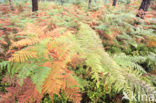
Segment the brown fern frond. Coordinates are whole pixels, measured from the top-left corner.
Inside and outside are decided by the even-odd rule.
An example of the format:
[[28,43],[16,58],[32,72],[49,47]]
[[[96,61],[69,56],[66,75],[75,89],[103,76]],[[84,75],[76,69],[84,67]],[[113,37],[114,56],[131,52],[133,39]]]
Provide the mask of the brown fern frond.
[[79,89],[75,88],[65,88],[64,90],[67,97],[71,99],[74,103],[80,103],[82,98],[80,93]]
[[15,98],[14,94],[16,91],[14,87],[9,87],[11,88],[7,88],[5,89],[9,92],[5,94],[2,94],[1,92],[0,96],[1,100],[0,98],[0,103],[15,103]]
[[14,85],[16,82],[17,81],[17,77],[16,76],[12,77],[11,78],[8,74],[3,77],[5,78],[3,78],[1,83],[4,84],[4,83],[8,83],[10,85]]
[[[23,93],[22,91],[22,95],[18,96],[18,103],[29,103],[27,102],[31,103],[35,103],[33,102],[38,103],[40,103],[41,100],[43,95],[39,93],[34,84],[32,84],[31,80],[30,82],[28,81],[26,82],[28,83],[23,85],[27,85],[26,89]],[[28,84],[29,83],[31,84]]]
[[84,58],[80,58],[81,55],[75,54],[77,55],[75,55],[71,58],[71,62],[67,64],[70,65],[74,68],[76,68],[76,65],[79,65],[83,63],[83,61],[84,63],[86,59]]
[[62,89],[64,90],[67,97],[73,100],[74,103],[80,103],[81,99],[81,94],[79,88],[80,85],[78,83],[72,75],[73,74],[75,74],[73,72],[68,70],[69,69],[65,69],[66,73],[64,76],[63,84],[63,88]]
[[28,78],[24,80],[24,83],[21,87],[18,83],[17,81],[16,84],[13,86],[6,88],[6,89],[8,92],[4,94],[1,94],[0,97],[1,95],[0,103],[15,103],[15,97],[17,98],[18,102],[19,103],[29,103],[27,102],[32,103],[36,102],[34,103],[40,103],[38,102],[42,99],[42,95],[40,94],[39,93],[36,89],[34,84],[32,82],[30,78]]

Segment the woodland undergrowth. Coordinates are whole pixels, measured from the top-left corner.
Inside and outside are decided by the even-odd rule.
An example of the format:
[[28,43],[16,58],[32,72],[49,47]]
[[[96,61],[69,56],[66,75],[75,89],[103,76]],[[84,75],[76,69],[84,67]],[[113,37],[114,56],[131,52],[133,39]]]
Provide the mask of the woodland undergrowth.
[[75,5],[60,5],[53,3],[42,2],[39,4],[41,9],[37,13],[32,13],[31,10],[30,3],[18,3],[14,4],[15,10],[11,11],[6,5],[0,4],[0,103],[52,103],[50,102],[59,103],[71,103],[69,102],[78,103],[121,103],[124,92],[130,97],[128,101],[132,103],[131,96],[132,92],[138,94],[139,88],[141,88],[142,92],[149,95],[155,91],[156,81],[156,70],[156,22],[153,16],[146,15],[146,19],[144,20],[136,17],[136,10],[135,6],[138,6],[136,0],[128,6],[123,6],[114,8],[109,4],[89,10],[87,8],[84,4]]

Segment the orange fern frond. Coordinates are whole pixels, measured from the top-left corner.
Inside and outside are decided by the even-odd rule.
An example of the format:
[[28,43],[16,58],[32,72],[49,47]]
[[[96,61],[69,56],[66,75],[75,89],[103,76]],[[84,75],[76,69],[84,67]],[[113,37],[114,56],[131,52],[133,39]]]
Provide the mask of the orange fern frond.
[[12,56],[9,60],[9,61],[18,62],[23,62],[31,58],[37,58],[37,52],[33,51],[23,50],[19,51],[18,51],[14,54]]
[[60,90],[62,86],[62,80],[61,80],[63,77],[63,75],[62,75],[64,72],[62,68],[63,64],[62,66],[62,62],[60,65],[60,62],[54,62],[51,66],[52,70],[51,68],[51,72],[48,77],[43,84],[43,87],[42,92],[44,93],[48,93],[50,96],[52,100],[53,98],[54,93],[59,95]]
[[147,46],[150,47],[156,47],[156,41],[148,41]]
[[35,44],[39,42],[41,40],[38,38],[26,38],[28,39],[23,39],[16,42],[13,42],[12,46],[11,47],[11,48],[16,47],[22,47]]
[[80,103],[81,99],[81,94],[79,92],[79,87],[78,87],[79,85],[75,79],[71,76],[71,72],[70,71],[66,69],[66,64],[65,64],[61,61],[56,61],[52,63],[51,66],[52,70],[51,68],[51,72],[50,74],[43,84],[43,86],[42,93],[45,94],[43,93],[47,93],[49,94],[51,99],[53,99],[53,96],[54,94],[58,94],[59,96],[60,90],[64,90],[65,94],[66,92],[67,97],[68,97],[74,101],[74,103]]
[[21,32],[17,33],[17,35],[29,35],[35,37],[33,36],[38,37],[41,35],[44,35],[44,29],[46,28],[42,27],[41,27],[31,23],[27,23],[29,24],[26,24],[25,29]]

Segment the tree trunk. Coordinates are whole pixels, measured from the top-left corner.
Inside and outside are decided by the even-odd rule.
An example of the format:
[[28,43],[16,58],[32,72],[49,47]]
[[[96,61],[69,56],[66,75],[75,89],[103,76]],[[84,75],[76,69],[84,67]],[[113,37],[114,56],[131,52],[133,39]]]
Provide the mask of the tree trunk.
[[64,4],[64,0],[57,0],[59,4],[63,5]]
[[142,0],[142,2],[140,6],[139,11],[136,16],[139,17],[144,18],[145,12],[149,10],[148,9],[150,5],[151,0]]
[[38,11],[38,0],[32,0],[32,10],[33,12]]
[[12,1],[10,0],[9,1],[10,8],[13,12],[14,9],[12,3]]
[[92,8],[91,7],[91,4],[92,0],[89,0],[88,5],[88,9]]
[[113,0],[113,2],[112,6],[116,6],[117,0]]

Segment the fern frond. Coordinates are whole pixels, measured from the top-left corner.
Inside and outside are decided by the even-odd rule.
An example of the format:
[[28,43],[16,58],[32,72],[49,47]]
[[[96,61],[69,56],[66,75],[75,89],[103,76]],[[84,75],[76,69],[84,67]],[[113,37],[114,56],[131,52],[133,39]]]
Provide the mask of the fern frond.
[[[43,90],[42,88],[43,92],[42,90],[43,93],[48,93],[50,95],[51,99],[53,99],[53,95],[56,94],[60,95],[59,94],[61,89],[64,90],[68,97],[72,99],[73,100],[75,100],[78,101],[79,99],[79,102],[76,102],[77,103],[81,102],[80,101],[81,99],[80,99],[81,97],[78,91],[79,91],[79,88],[76,87],[76,88],[72,86],[78,85],[78,84],[74,78],[67,72],[65,70],[65,66],[66,68],[65,64],[61,63],[63,62],[57,61],[55,63],[54,61],[51,65],[51,71],[48,77],[45,81],[43,85]],[[67,91],[70,90],[72,91]],[[73,94],[75,95],[71,95],[72,94]],[[74,97],[75,96],[75,99]]]
[[[96,74],[98,72],[107,73],[109,74],[106,80],[105,79],[107,86],[113,86],[113,90],[114,88],[116,92],[118,92],[127,89],[128,89],[129,93],[133,91],[136,87],[140,87],[146,90],[147,92],[147,89],[152,88],[149,92],[148,90],[149,93],[154,93],[151,91],[155,89],[150,83],[146,82],[142,79],[141,80],[138,73],[140,72],[134,72],[136,73],[129,72],[129,71],[128,67],[127,70],[125,67],[125,69],[121,66],[117,65],[115,61],[109,57],[109,56],[104,50],[102,46],[101,40],[100,39],[96,34],[88,25],[81,23],[80,25],[80,29],[77,35],[77,39],[81,45],[82,49],[84,46],[84,51],[82,54],[84,53],[86,57],[87,60],[92,59],[89,61],[94,61],[96,64],[93,65],[93,62],[87,62],[87,65],[91,67],[93,71],[94,71],[94,68],[96,72],[95,74],[97,78],[97,75],[99,79],[99,75]],[[135,63],[139,62],[145,59],[143,58],[139,58],[138,56],[138,59],[130,59]],[[130,85],[131,83],[136,85],[137,86],[135,87],[131,87]],[[141,87],[144,85],[142,84],[147,85],[145,87]],[[127,79],[130,81],[129,83],[127,80]],[[136,68],[136,64],[134,67]],[[94,72],[93,73],[94,76]]]
[[143,69],[144,68],[139,65],[137,64],[143,62],[147,59],[145,57],[137,56],[133,57],[135,56],[131,57],[132,56],[127,56],[124,54],[116,54],[118,55],[114,55],[113,57],[117,64],[124,68],[132,68],[137,70],[143,73],[145,73],[147,72]]
[[38,56],[37,57],[37,52],[33,51],[23,50],[19,51],[18,51],[14,54],[12,56],[9,60],[9,61],[18,62],[23,62],[31,58],[37,58]]
[[[77,35],[77,39],[81,45],[83,47],[86,58],[89,62],[87,62],[87,65],[91,67],[92,67],[93,73],[96,75],[94,76],[98,79],[96,80],[99,81],[98,78],[100,78],[100,76],[96,73],[109,73],[111,77],[108,78],[112,79],[108,81],[110,82],[106,82],[110,85],[116,82],[117,83],[113,86],[116,87],[116,90],[119,91],[123,88],[124,88],[124,85],[126,82],[125,78],[120,71],[120,67],[114,62],[104,50],[102,43],[99,37],[98,36],[88,25],[81,23],[80,25],[80,29]],[[92,64],[94,63],[90,61],[92,61],[96,62],[96,64]]]
[[25,79],[23,84],[24,85],[20,86],[17,81],[14,85],[16,86],[14,86],[8,87],[7,90],[8,92],[4,94],[1,94],[0,97],[1,97],[0,102],[3,103],[15,103],[16,101],[15,99],[17,98],[18,99],[18,103],[26,103],[30,102],[30,103],[34,102],[38,102],[42,99],[42,95],[40,94],[39,93],[35,87],[35,86],[30,79],[31,78],[26,78],[28,79]]
[[0,69],[1,71],[7,66],[9,62],[8,61],[4,61],[0,63]]
[[18,35],[26,35],[32,37],[39,37],[40,35],[44,35],[44,29],[46,28],[42,27],[42,28],[36,25],[31,23],[27,23],[25,26],[25,27],[23,31],[18,33]]
[[55,62],[51,65],[51,69],[52,68],[50,73],[48,77],[45,81],[43,85],[43,91],[41,92],[45,93],[46,91],[50,96],[52,100],[53,98],[54,93],[58,94],[59,95],[60,90],[62,86],[62,80],[61,80],[63,77],[63,75],[62,75],[64,72],[62,68],[64,66],[61,62],[61,65],[60,62]]
[[62,91],[63,89],[67,97],[71,99],[71,101],[72,99],[74,103],[80,103],[81,99],[82,99],[82,95],[81,95],[79,87],[80,87],[80,86],[77,81],[74,77],[74,73],[72,71],[65,69],[66,74],[64,76],[63,80]]
[[43,92],[47,92],[50,96],[52,100],[53,98],[54,93],[59,94],[60,90],[63,90],[67,96],[68,97],[77,103],[79,103],[81,99],[81,96],[79,92],[79,88],[77,87],[73,87],[74,85],[78,86],[79,85],[74,78],[70,75],[71,73],[71,71],[67,70],[67,63],[70,62],[72,57],[77,54],[76,50],[72,48],[76,48],[76,42],[72,39],[75,39],[71,33],[64,33],[63,35],[59,37],[54,39],[53,41],[49,42],[48,46],[49,54],[54,60],[51,64],[51,72],[48,77],[45,81],[43,85]]
[[[145,81],[139,78],[134,74],[130,73],[126,73],[125,77],[127,78],[128,82],[129,82],[132,89],[132,91],[134,87],[136,90],[140,89],[144,91],[140,91],[143,92],[145,94],[154,94],[155,88],[155,87],[151,85],[153,84],[148,83]],[[133,91],[137,93],[138,91]]]
[[33,72],[32,71],[33,75],[31,75],[31,78],[33,82],[36,86],[39,92],[41,92],[43,83],[48,76],[51,69],[52,68],[44,67],[39,67],[35,69],[36,68],[32,68],[34,69]]
[[19,47],[30,46],[39,42],[41,40],[38,38],[25,38],[27,39],[23,39],[16,42],[13,42],[12,46],[9,48]]
[[41,68],[36,64],[30,64],[26,63],[24,64],[23,62],[23,66],[21,63],[22,67],[21,66],[20,70],[18,70],[18,74],[17,77],[20,79],[19,84],[22,85],[23,84],[23,80],[32,75],[33,75],[33,71],[34,71],[39,68]]

